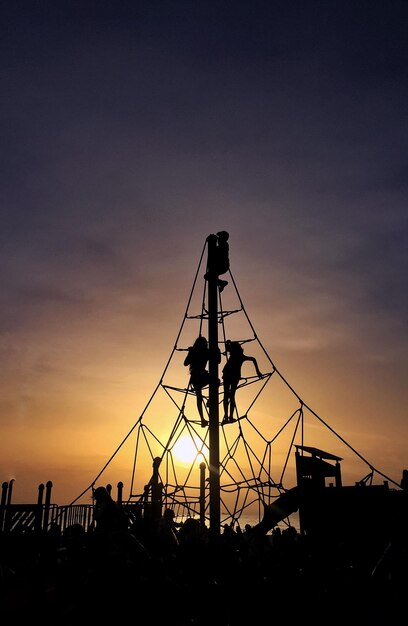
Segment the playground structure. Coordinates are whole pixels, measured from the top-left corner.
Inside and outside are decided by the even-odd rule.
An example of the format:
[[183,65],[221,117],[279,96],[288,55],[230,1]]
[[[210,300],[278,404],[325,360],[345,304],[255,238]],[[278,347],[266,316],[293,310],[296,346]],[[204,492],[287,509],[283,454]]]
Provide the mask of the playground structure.
[[[276,524],[293,525],[293,514],[298,513],[301,533],[312,534],[323,529],[318,520],[322,518],[322,493],[327,518],[334,521],[338,512],[338,502],[346,503],[340,468],[340,456],[306,445],[306,437],[310,435],[309,424],[314,423],[314,438],[318,434],[326,447],[329,434],[337,449],[340,445],[360,460],[363,467],[368,467],[368,475],[347,491],[356,511],[363,499],[371,516],[376,495],[361,498],[361,494],[379,494],[390,502],[389,493],[402,493],[399,482],[381,473],[349,444],[298,395],[270,358],[252,324],[230,268],[223,273],[221,284],[217,267],[218,234],[208,236],[203,247],[184,315],[173,348],[157,385],[138,419],[97,475],[81,494],[67,506],[59,507],[51,504],[51,482],[47,483],[46,498],[43,503],[44,486],[40,487],[37,505],[30,518],[37,528],[45,528],[63,518],[67,520],[78,519],[88,528],[92,506],[77,504],[86,494],[88,503],[93,489],[104,479],[112,490],[109,472],[115,461],[126,450],[131,464],[129,493],[124,497],[122,482],[118,483],[117,499],[134,519],[141,517],[156,522],[167,507],[173,509],[178,519],[197,516],[216,538],[225,524],[243,526],[249,518],[258,520],[258,530],[267,534]],[[224,390],[221,372],[228,358],[226,348],[228,340],[238,342],[248,355],[255,356],[262,374],[255,373],[251,364],[244,362],[236,394],[234,421],[225,423],[222,417]],[[203,390],[203,406],[209,426],[203,427],[197,411],[196,396],[184,363],[188,348],[199,335],[208,337],[208,383]],[[2,512],[2,528],[10,527],[11,486],[3,483]],[[190,460],[180,460],[181,445],[189,446]],[[392,499],[400,505],[401,495]]]

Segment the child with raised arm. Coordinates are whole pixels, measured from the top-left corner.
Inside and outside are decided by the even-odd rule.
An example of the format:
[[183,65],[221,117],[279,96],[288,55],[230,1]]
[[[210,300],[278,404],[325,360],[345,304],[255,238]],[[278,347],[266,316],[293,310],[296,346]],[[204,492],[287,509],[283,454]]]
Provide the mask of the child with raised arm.
[[263,377],[260,371],[255,357],[245,355],[242,347],[239,342],[235,341],[232,342],[228,340],[226,344],[227,361],[223,369],[222,378],[223,378],[224,394],[223,402],[224,416],[222,424],[226,424],[235,421],[233,416],[236,405],[235,400],[235,393],[241,378],[241,372],[242,366],[245,361],[251,361],[254,365],[258,376]]

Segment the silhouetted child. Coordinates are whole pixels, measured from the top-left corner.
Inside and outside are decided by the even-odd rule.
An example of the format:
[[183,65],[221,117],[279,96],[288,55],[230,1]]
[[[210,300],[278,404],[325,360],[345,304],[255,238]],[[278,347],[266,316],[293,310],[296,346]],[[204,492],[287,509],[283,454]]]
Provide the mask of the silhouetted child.
[[[184,361],[184,366],[189,366],[190,372],[190,379],[189,383],[193,388],[195,392],[197,401],[197,407],[201,420],[201,426],[204,427],[208,425],[208,421],[204,418],[203,409],[203,400],[202,389],[209,384],[209,373],[206,368],[209,359],[210,353],[207,339],[200,335],[195,341],[193,345],[188,348],[188,354]],[[216,357],[219,364],[221,361],[221,354],[218,348]]]
[[201,420],[201,426],[204,427],[208,425],[208,421],[204,418],[203,409],[203,402],[202,389],[209,384],[209,373],[206,369],[209,357],[209,351],[207,339],[200,335],[195,341],[193,345],[188,348],[188,354],[184,361],[184,365],[189,367],[190,375],[190,379],[189,383],[193,388],[195,392],[197,401],[197,407]]
[[167,554],[174,553],[179,546],[178,533],[178,529],[182,524],[175,522],[175,514],[173,510],[169,508],[166,508],[162,517],[158,522],[157,532],[158,536],[159,547],[163,553]]
[[97,488],[93,492],[93,496],[95,501],[94,510],[94,528],[96,533],[107,533],[125,529],[127,527],[125,518],[119,505],[115,502],[106,488],[102,486]]
[[222,378],[223,378],[224,394],[223,402],[224,412],[224,416],[222,424],[230,423],[235,421],[233,416],[236,405],[235,400],[235,393],[241,378],[241,374],[242,364],[246,361],[251,361],[254,365],[258,376],[263,377],[260,371],[255,357],[246,356],[240,343],[236,341],[227,341],[226,345],[227,361],[223,369]]
[[208,268],[208,270],[204,277],[207,281],[212,272],[217,276],[218,280],[217,283],[221,293],[229,281],[220,280],[218,277],[228,271],[230,266],[229,259],[229,243],[228,245],[229,233],[226,231],[219,231],[216,235],[217,239],[215,251],[215,261],[214,268]]

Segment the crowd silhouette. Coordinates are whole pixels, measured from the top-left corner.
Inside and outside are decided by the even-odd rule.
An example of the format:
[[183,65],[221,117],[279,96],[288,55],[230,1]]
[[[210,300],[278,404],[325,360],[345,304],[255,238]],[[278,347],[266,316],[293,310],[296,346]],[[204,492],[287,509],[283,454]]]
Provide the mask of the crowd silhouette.
[[[125,516],[115,517],[109,507],[94,506],[94,522],[86,532],[81,524],[71,524],[63,531],[54,523],[46,533],[31,532],[1,535],[0,596],[1,617],[18,624],[45,615],[58,616],[58,624],[72,626],[91,622],[104,623],[146,615],[151,622],[180,626],[195,625],[237,626],[250,623],[264,623],[266,614],[269,621],[286,619],[291,624],[313,612],[313,623],[322,625],[330,614],[332,623],[343,623],[351,618],[376,623],[397,624],[407,580],[407,545],[401,536],[376,559],[356,553],[339,537],[324,545],[316,544],[291,526],[276,526],[270,534],[260,533],[254,525],[224,524],[217,539],[210,540],[207,527],[193,516],[177,522],[172,509],[166,509],[156,523],[146,520],[135,523]],[[106,502],[106,494],[100,489],[101,499]]]

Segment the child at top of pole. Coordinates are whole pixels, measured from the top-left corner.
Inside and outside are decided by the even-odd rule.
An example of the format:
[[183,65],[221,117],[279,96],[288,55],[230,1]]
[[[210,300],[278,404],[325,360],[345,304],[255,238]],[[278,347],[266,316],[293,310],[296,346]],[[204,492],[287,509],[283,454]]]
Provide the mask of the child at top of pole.
[[214,267],[208,267],[204,277],[207,281],[210,276],[216,276],[220,293],[224,288],[228,283],[228,281],[219,279],[219,276],[227,272],[230,266],[229,259],[229,243],[228,245],[229,233],[226,231],[220,231],[216,233],[217,239],[215,253]]

